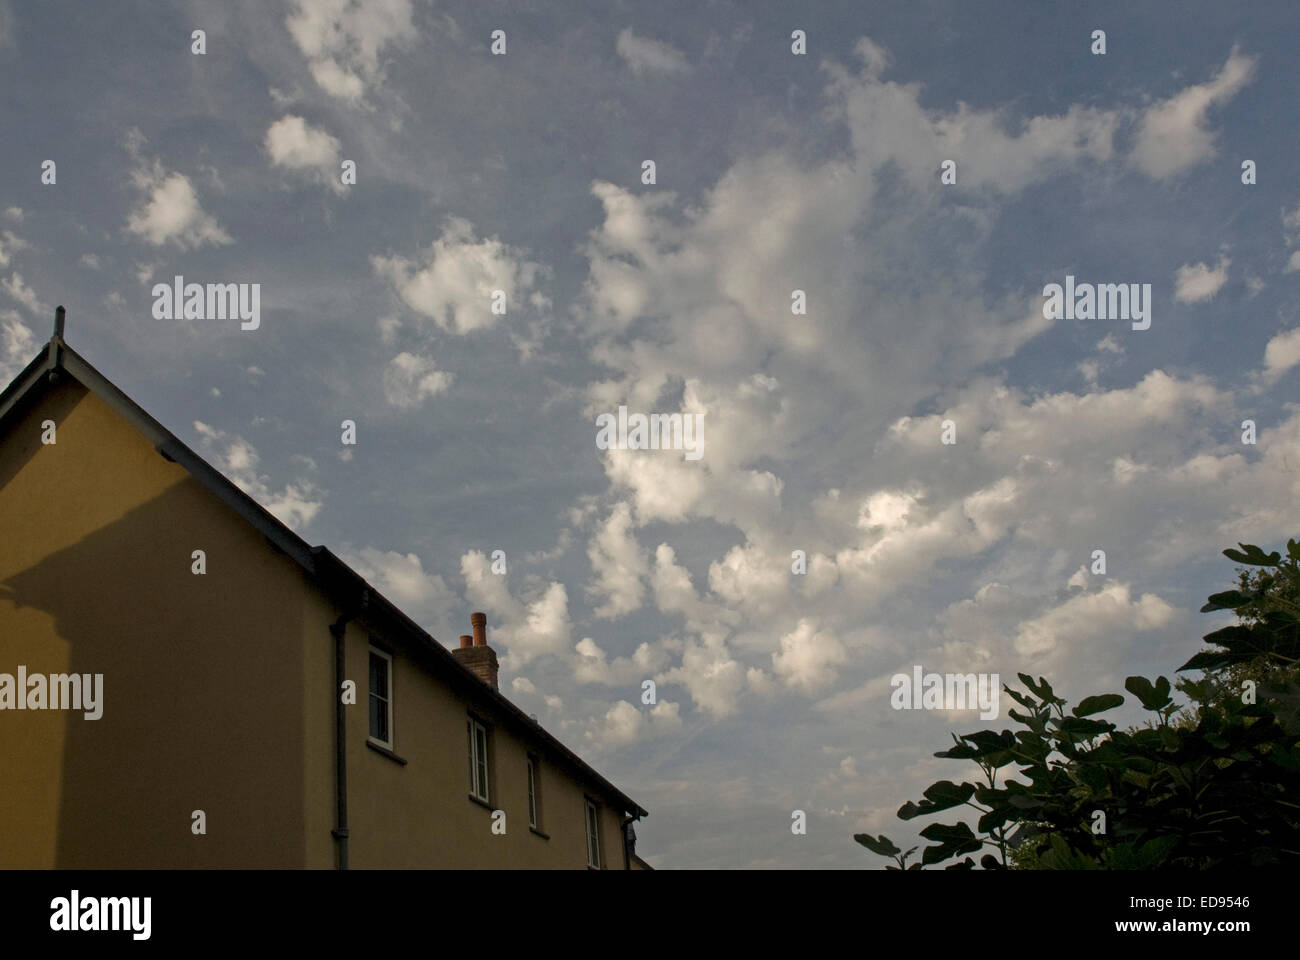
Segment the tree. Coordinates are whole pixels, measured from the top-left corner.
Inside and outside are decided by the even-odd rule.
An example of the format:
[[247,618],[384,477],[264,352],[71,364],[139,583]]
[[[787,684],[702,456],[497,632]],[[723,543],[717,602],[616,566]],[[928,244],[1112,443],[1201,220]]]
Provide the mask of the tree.
[[[935,756],[973,761],[981,771],[980,783],[939,781],[897,811],[903,821],[964,806],[979,813],[974,829],[965,821],[928,824],[920,835],[931,842],[916,863],[885,836],[855,835],[855,840],[879,855],[893,858],[891,869],[916,869],[946,863],[946,869],[972,869],[979,851],[984,868],[1111,869],[1206,869],[1300,863],[1300,739],[1277,698],[1253,700],[1229,685],[1231,668],[1265,671],[1275,682],[1296,667],[1300,647],[1300,543],[1288,541],[1288,560],[1247,545],[1224,553],[1232,560],[1277,571],[1210,598],[1203,610],[1233,609],[1242,622],[1206,635],[1205,641],[1218,649],[1201,651],[1179,670],[1205,670],[1201,680],[1183,679],[1177,687],[1190,701],[1186,708],[1175,703],[1169,678],[1128,677],[1124,686],[1153,716],[1147,726],[1123,731],[1099,716],[1124,704],[1124,696],[1113,693],[1085,697],[1070,710],[1045,679],[1018,674],[1026,693],[1003,687],[1022,709],[1007,712],[1024,730],[953,735],[954,745]],[[1024,781],[1005,776],[999,787],[998,772],[1014,764]]]

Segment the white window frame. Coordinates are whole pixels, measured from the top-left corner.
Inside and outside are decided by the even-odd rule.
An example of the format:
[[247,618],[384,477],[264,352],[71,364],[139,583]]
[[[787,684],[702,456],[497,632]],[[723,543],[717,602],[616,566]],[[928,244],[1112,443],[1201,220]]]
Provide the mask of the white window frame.
[[585,797],[586,812],[587,856],[587,866],[594,869],[601,869],[601,856],[599,830],[599,806],[589,797]]
[[387,662],[387,687],[385,700],[386,706],[386,726],[388,737],[386,741],[378,738],[369,732],[369,723],[370,717],[369,708],[370,700],[376,697],[370,686],[370,659],[367,660],[367,680],[368,704],[367,719],[368,741],[389,750],[393,749],[394,739],[393,707],[394,695],[394,681],[393,656],[385,651],[372,645],[369,649],[370,656],[379,656]]
[[529,754],[527,758],[527,782],[529,823],[530,827],[536,830],[540,830],[540,820],[538,806],[538,794],[536,782],[537,778],[537,764],[535,758]]
[[[487,727],[473,716],[468,716],[467,727],[470,775],[470,795],[486,803],[490,803],[490,790],[489,737]],[[482,749],[482,755],[480,756],[480,744]],[[475,734],[481,734],[481,738]]]

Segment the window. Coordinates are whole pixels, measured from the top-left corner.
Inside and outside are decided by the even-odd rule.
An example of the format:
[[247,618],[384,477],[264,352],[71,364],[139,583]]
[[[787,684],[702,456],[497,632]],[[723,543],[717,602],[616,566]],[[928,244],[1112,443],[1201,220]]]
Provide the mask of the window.
[[537,764],[534,757],[530,756],[527,759],[527,781],[529,825],[534,829],[540,829],[540,821],[537,784]]
[[600,869],[601,863],[600,856],[598,807],[595,802],[588,798],[586,802],[587,848],[587,862],[589,867]]
[[487,731],[483,724],[471,717],[467,721],[470,794],[483,802],[489,802],[488,761],[488,742]]
[[369,658],[369,736],[371,740],[387,748],[392,748],[392,656],[371,647]]

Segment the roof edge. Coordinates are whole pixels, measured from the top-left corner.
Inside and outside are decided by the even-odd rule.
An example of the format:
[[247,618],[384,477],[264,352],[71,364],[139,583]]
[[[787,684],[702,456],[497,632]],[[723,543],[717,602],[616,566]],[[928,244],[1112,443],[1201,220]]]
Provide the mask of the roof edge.
[[324,545],[313,547],[167,429],[55,334],[0,394],[0,426],[28,397],[34,397],[43,385],[55,382],[61,369],[109,405],[111,409],[146,436],[162,456],[182,466],[221,501],[263,534],[274,547],[293,559],[328,598],[353,616],[396,631],[426,650],[460,687],[500,708],[526,734],[537,739],[594,784],[623,804],[627,813],[646,818],[648,813],[506,697],[460,663],[451,652]]

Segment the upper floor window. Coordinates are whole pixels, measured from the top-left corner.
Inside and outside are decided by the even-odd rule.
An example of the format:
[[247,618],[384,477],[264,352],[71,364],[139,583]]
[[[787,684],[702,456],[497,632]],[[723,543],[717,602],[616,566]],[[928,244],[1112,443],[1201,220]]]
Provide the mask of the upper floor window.
[[599,834],[599,819],[598,808],[595,802],[588,798],[586,802],[587,861],[589,867],[600,869],[601,865]]
[[485,802],[489,802],[488,761],[488,737],[485,725],[470,717],[467,722],[470,794]]
[[393,710],[392,685],[392,656],[372,647],[369,653],[369,736],[371,740],[388,748],[392,747]]
[[537,783],[537,764],[534,757],[530,756],[527,759],[527,781],[529,826],[535,829],[540,829],[540,820]]

